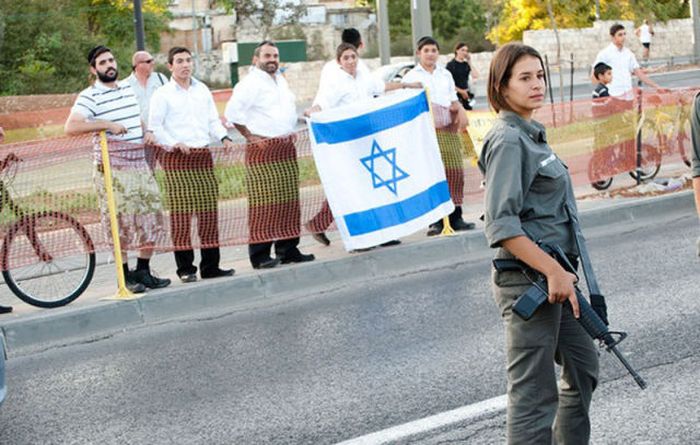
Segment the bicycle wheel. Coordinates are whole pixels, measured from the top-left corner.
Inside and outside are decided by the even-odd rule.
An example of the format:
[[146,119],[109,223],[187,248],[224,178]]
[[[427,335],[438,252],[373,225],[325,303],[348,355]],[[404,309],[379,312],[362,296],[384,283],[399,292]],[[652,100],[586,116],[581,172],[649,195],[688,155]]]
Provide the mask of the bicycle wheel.
[[70,303],[82,294],[92,279],[95,267],[95,251],[93,243],[85,228],[71,216],[58,212],[45,211],[23,217],[10,228],[5,237],[2,249],[2,274],[10,290],[22,300],[29,304],[44,308],[58,307]]
[[[643,181],[652,179],[659,173],[661,166],[661,154],[657,148],[650,144],[642,144],[642,163],[640,171],[640,180]],[[637,170],[629,171],[630,176],[637,181]]]

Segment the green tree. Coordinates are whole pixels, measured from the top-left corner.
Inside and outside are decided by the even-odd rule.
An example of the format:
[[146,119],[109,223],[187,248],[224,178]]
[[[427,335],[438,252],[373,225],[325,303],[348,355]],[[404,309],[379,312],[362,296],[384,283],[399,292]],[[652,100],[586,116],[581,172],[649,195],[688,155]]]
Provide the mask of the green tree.
[[[487,18],[484,4],[491,3],[486,0],[430,0],[433,32],[435,38],[440,42],[443,53],[447,49],[452,48],[457,41],[464,41],[468,43],[471,51],[480,51],[493,48],[491,44],[485,38],[487,26]],[[388,7],[389,11],[390,33],[392,44],[392,54],[401,55],[408,55],[412,53],[413,44],[411,30],[410,2],[403,0],[389,0]]]
[[[280,28],[287,27],[297,24],[299,20],[306,12],[306,6],[298,2],[286,0],[215,0],[214,3],[224,8],[227,13],[234,13],[236,23],[236,27],[240,26],[245,20],[249,20],[260,29],[261,39],[265,39],[269,38],[272,32]],[[236,29],[234,27],[234,38]]]
[[[91,46],[101,43],[109,45],[117,57],[122,71],[130,67],[130,56],[134,50],[133,17],[132,2],[121,0],[54,0],[50,2],[38,0],[0,0],[0,75],[3,80],[0,84],[0,95],[77,92],[88,84],[85,55]],[[159,49],[159,33],[167,28],[167,0],[145,0],[144,5],[144,19],[148,46],[155,51]]]

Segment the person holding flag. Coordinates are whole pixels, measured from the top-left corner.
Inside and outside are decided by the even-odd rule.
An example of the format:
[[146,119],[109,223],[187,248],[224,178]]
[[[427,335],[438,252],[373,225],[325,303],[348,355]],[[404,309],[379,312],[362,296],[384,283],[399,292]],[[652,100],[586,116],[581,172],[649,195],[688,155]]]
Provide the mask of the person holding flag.
[[[474,229],[475,223],[465,222],[462,217],[462,206],[464,194],[464,170],[460,132],[464,131],[468,123],[466,115],[457,98],[455,83],[451,74],[447,69],[437,64],[439,53],[439,44],[434,38],[427,36],[418,40],[416,53],[420,62],[402,78],[402,82],[407,83],[419,82],[428,89],[438,140],[452,199],[455,205],[455,211],[449,215],[449,223],[453,230],[460,231]],[[432,236],[440,234],[443,230],[443,221],[441,220],[430,225],[427,235]]]
[[[373,76],[367,70],[358,70],[359,57],[357,47],[349,43],[341,43],[336,49],[336,66],[332,67],[332,76],[322,77],[317,94],[311,107],[304,112],[307,117],[316,112],[371,99],[388,91],[404,88],[423,88],[419,82],[412,83],[386,82]],[[322,209],[304,226],[312,233],[313,238],[323,245],[330,245],[330,241],[324,233],[334,220],[327,200],[323,201]],[[397,240],[393,240],[382,245],[394,245],[401,242]]]

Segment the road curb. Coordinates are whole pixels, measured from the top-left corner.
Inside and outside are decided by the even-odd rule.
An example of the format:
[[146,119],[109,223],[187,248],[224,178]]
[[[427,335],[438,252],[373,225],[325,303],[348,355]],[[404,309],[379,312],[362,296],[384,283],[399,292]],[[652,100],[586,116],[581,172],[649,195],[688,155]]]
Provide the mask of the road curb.
[[[283,297],[292,298],[340,288],[361,280],[379,279],[414,272],[452,266],[470,260],[470,255],[479,252],[485,254],[489,250],[482,229],[449,237],[432,238],[387,249],[379,249],[360,255],[351,254],[339,259],[308,263],[227,279],[197,282],[187,286],[165,289],[134,300],[122,301],[102,301],[90,307],[66,307],[29,315],[0,323],[10,358],[58,346],[96,340],[138,326],[217,313]],[[694,206],[692,191],[683,191],[668,195],[617,202],[612,201],[602,207],[582,211],[580,218],[584,230],[607,225],[646,220],[653,224],[653,215],[687,211]]]

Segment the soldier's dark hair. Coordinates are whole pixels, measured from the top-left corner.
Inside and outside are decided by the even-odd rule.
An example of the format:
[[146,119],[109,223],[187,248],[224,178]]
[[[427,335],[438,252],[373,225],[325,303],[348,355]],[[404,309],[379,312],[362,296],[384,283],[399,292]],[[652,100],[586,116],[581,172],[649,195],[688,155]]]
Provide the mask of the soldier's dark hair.
[[626,29],[625,28],[622,24],[616,23],[612,25],[609,31],[610,35],[610,36],[614,36],[618,31],[622,30]]
[[168,64],[172,65],[174,58],[177,54],[186,53],[190,55],[191,55],[191,51],[188,49],[184,47],[176,47],[178,46],[171,48],[168,52]]
[[[487,94],[489,103],[493,109],[497,112],[503,109],[512,111],[503,94],[503,89],[506,88],[511,78],[513,66],[522,58],[526,56],[531,56],[538,59],[544,72],[544,65],[541,56],[538,51],[531,47],[520,43],[508,43],[497,50],[492,59],[489,70],[489,75],[487,85]],[[545,84],[547,80],[545,76]]]
[[437,41],[437,40],[430,36],[425,36],[420,38],[417,42],[417,50],[420,51],[424,46],[428,45],[432,45],[436,46],[439,51],[439,45]]
[[599,76],[603,75],[605,73],[612,70],[612,67],[603,62],[600,62],[594,66],[594,75],[596,79],[599,79]]
[[357,48],[362,44],[362,40],[360,32],[354,28],[347,28],[342,31],[341,37],[341,41],[345,43],[349,43]]

